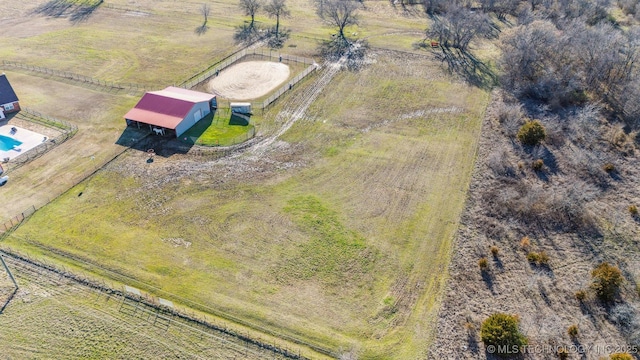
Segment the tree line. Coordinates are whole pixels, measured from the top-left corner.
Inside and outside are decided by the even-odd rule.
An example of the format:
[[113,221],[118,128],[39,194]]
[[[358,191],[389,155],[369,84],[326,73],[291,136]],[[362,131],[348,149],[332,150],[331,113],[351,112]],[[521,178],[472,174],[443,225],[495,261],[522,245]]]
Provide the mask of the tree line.
[[[616,5],[623,13],[632,18],[636,16],[638,0],[621,0],[614,2],[607,0],[481,0],[473,2],[466,0],[424,0],[422,4],[426,13],[432,17],[433,23],[425,32],[426,38],[437,41],[444,49],[454,49],[461,53],[469,53],[473,39],[498,37],[502,55],[499,61],[500,84],[517,97],[531,99],[547,104],[554,108],[584,104],[588,101],[602,103],[629,124],[636,124],[640,115],[640,89],[638,65],[640,54],[640,29],[636,25],[622,26],[608,13]],[[498,31],[492,19],[507,23],[503,32]]]

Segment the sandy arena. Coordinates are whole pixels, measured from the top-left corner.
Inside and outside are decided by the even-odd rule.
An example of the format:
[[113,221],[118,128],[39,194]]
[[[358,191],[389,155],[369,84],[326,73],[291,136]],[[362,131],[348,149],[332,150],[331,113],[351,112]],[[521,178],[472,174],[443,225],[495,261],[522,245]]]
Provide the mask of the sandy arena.
[[208,90],[213,93],[227,99],[236,100],[249,100],[259,98],[267,94],[282,84],[289,78],[290,70],[288,65],[281,63],[262,61],[249,61],[239,63],[231,66],[223,70],[218,76],[211,79],[208,85]]

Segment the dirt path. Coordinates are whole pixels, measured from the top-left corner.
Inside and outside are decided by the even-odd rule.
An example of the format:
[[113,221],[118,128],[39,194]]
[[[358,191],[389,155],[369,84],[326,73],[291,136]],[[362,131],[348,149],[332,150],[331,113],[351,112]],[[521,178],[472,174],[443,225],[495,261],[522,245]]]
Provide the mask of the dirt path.
[[337,63],[326,62],[320,67],[322,70],[315,83],[297,98],[295,102],[283,109],[277,116],[276,121],[279,122],[285,121],[282,127],[274,134],[262,139],[262,140],[247,151],[254,156],[262,156],[272,146],[275,141],[293,126],[296,122],[304,117],[307,110],[333,78],[340,70],[346,61],[346,57],[342,57]]

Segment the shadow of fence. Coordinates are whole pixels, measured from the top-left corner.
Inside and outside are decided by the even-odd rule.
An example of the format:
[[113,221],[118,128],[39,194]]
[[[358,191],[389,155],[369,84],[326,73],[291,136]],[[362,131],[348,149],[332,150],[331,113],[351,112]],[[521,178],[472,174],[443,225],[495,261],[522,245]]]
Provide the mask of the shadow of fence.
[[1,255],[0,256],[0,261],[2,264],[8,276],[12,283],[13,283],[14,287],[10,294],[8,296],[4,301],[4,302],[0,308],[0,314],[2,314],[7,306],[11,301],[17,292],[19,287],[16,281]]

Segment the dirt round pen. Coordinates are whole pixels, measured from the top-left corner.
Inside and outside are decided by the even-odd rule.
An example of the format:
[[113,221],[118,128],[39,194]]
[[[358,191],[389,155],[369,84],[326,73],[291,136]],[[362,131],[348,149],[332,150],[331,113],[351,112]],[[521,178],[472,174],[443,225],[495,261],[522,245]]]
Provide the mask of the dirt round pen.
[[285,82],[289,78],[290,70],[288,65],[281,63],[265,61],[248,61],[235,64],[221,71],[218,76],[212,77],[208,84],[208,90],[213,93],[219,95],[224,98],[235,100],[250,100],[259,98],[266,95]]

